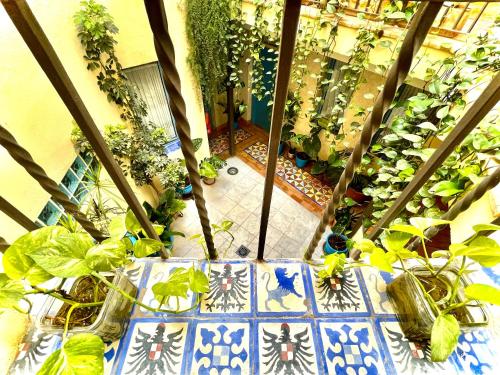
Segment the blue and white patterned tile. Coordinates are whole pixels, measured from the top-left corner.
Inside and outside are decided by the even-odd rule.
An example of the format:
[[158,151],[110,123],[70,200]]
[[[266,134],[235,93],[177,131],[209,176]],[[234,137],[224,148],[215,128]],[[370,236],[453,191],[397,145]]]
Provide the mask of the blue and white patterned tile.
[[142,277],[144,273],[146,262],[134,262],[127,265],[122,269],[125,274],[134,285],[138,288],[141,286]]
[[114,365],[116,361],[117,363],[119,344],[120,346],[120,340],[113,341],[115,342],[105,344],[104,355],[104,374],[108,375],[114,374]]
[[393,280],[394,276],[387,272],[380,272],[377,270],[370,267],[361,267],[360,270],[363,278],[367,293],[369,302],[371,309],[375,315],[394,315],[395,312],[387,294],[386,289],[387,285]]
[[185,373],[185,357],[189,355],[188,350],[185,349],[189,347],[188,339],[190,336],[188,330],[188,322],[181,320],[145,319],[143,320],[133,320],[126,337],[122,341],[119,351],[119,361],[116,371],[117,374],[144,374],[153,375],[168,374],[176,375]]
[[[192,261],[178,261],[172,262],[161,262],[153,263],[145,284],[145,292],[143,296],[138,295],[141,302],[156,309],[159,305],[159,303],[155,298],[152,288],[153,285],[159,282],[166,281],[168,278],[176,269],[181,267],[188,268],[192,265]],[[178,310],[186,310],[195,305],[195,295],[190,291],[187,292],[187,298],[179,298],[179,306]],[[143,307],[137,308],[137,305],[134,310],[134,314],[139,314],[145,316],[157,315],[172,316],[169,314],[153,313]],[[170,300],[162,305],[162,309],[167,310],[177,310],[177,300],[173,296]],[[193,310],[180,314],[184,316],[193,314]]]
[[252,372],[251,366],[253,362],[251,356],[251,322],[235,321],[220,323],[201,321],[197,321],[195,327],[192,331],[194,335],[194,344],[192,352],[192,358],[189,358],[187,362],[190,367],[186,373],[195,375],[224,374],[228,375],[251,374]]
[[430,359],[430,345],[426,342],[416,342],[410,341],[406,338],[401,330],[399,323],[395,318],[390,318],[386,319],[377,319],[376,323],[379,334],[386,348],[387,357],[389,358],[389,365],[393,367],[396,373],[413,375],[426,374],[451,374],[456,373],[456,369],[451,359],[449,359],[445,362],[432,362]]
[[10,375],[24,375],[37,373],[45,361],[59,345],[61,341],[61,337],[59,336],[41,332],[37,330],[33,330],[26,338],[24,343],[20,345],[19,352],[14,363],[12,365],[10,371]]
[[337,276],[326,279],[318,278],[318,268],[309,265],[308,269],[314,296],[313,301],[313,307],[315,315],[320,316],[369,316],[369,311],[363,293],[359,277],[354,270],[347,270],[342,273],[342,276]]
[[225,316],[229,315],[244,316],[248,316],[252,315],[254,305],[252,289],[253,279],[253,265],[246,262],[232,261],[221,263],[212,263],[210,275],[210,291],[202,296],[199,312],[200,316]]
[[492,339],[490,332],[484,329],[482,329],[462,334],[459,339],[456,351],[456,362],[460,372],[471,374],[500,374],[500,363],[498,359],[497,346],[497,342]]
[[358,318],[348,319],[322,320],[318,321],[318,330],[321,343],[322,362],[326,373],[331,374],[386,374],[384,363],[385,359],[375,335],[373,326],[369,319]]
[[295,374],[304,374],[315,375],[320,373],[320,368],[318,364],[316,345],[314,341],[314,333],[312,322],[304,319],[274,320],[267,319],[258,321],[256,332],[257,336],[255,344],[257,353],[255,374],[274,374],[278,375]]
[[306,294],[305,273],[301,263],[293,262],[267,262],[265,263],[257,263],[256,269],[257,315],[266,316],[296,316],[305,315],[308,311],[310,300]]

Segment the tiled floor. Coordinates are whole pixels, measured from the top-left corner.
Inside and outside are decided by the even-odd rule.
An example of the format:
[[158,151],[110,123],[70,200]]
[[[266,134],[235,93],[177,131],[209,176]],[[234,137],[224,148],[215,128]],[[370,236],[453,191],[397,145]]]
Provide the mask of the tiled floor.
[[[229,134],[226,132],[210,139],[209,141],[210,153],[218,155],[229,149]],[[235,144],[237,144],[251,137],[252,137],[252,133],[244,128],[240,128],[235,130]]]
[[[135,308],[127,331],[121,340],[108,344],[105,352],[106,374],[312,374],[458,374],[500,374],[500,364],[495,356],[498,348],[490,330],[483,329],[461,335],[457,349],[445,363],[433,363],[429,361],[430,350],[427,344],[408,341],[403,335],[394,314],[386,304],[385,284],[390,278],[359,269],[347,272],[341,277],[324,280],[317,278],[317,271],[313,265],[287,260],[278,260],[262,263],[239,260],[213,262],[210,277],[210,292],[202,296],[201,305],[190,312],[179,315],[155,314]],[[34,374],[49,354],[60,346],[60,337],[35,332],[30,337],[31,341],[25,344],[12,370],[13,374]],[[184,259],[141,262],[131,267],[137,286],[143,286],[153,283],[176,267],[189,265],[194,260]],[[484,272],[483,277],[493,284],[500,274],[495,271],[492,277]],[[188,306],[194,302],[190,294],[182,306]],[[149,294],[140,293],[143,302],[150,302]]]
[[[220,176],[214,185],[204,185],[204,194],[209,215],[211,222],[219,223],[222,219],[228,219],[234,222],[232,230],[235,240],[230,249],[224,254],[221,249],[225,247],[227,239],[219,237],[215,240],[222,257],[234,257],[236,249],[241,245],[248,247],[251,252],[247,258],[255,258],[257,251],[264,180],[263,176],[237,157],[227,158],[228,166],[220,172]],[[304,250],[308,244],[319,221],[317,214],[310,211],[275,185],[274,189],[266,241],[265,258],[302,258]],[[192,235],[201,232],[201,227],[195,205],[193,200],[188,200],[183,217],[176,219],[173,225],[174,230],[184,232],[187,238],[176,237],[174,242],[173,255],[180,257],[203,257],[202,251],[195,241],[187,239]],[[232,176],[227,173],[227,168],[232,166],[238,168],[238,174]]]
[[[332,191],[331,187],[323,183],[318,179],[306,171],[297,167],[294,163],[283,156],[279,156],[277,164],[276,172],[283,180],[308,197],[315,203],[324,208],[332,196]],[[244,149],[245,153],[246,153],[259,162],[264,165],[267,163],[267,154],[268,150],[267,145],[259,141]]]

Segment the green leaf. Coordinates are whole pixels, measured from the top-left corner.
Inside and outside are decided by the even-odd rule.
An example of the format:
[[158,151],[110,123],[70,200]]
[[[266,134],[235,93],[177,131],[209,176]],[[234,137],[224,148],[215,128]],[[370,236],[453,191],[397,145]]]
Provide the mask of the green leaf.
[[158,235],[161,235],[164,231],[165,226],[163,225],[156,224],[152,224],[153,228]]
[[413,236],[412,234],[404,232],[388,232],[382,240],[382,243],[385,249],[396,253],[402,250],[408,242]]
[[390,225],[389,229],[392,233],[392,231],[403,232],[407,233],[423,238],[424,234],[422,230],[411,225],[401,224],[396,224],[391,226]]
[[134,243],[133,250],[135,256],[139,258],[146,257],[157,252],[161,250],[162,246],[163,246],[161,242],[153,239],[145,238],[140,238]]
[[468,246],[461,244],[457,248],[450,246],[450,251],[452,251],[455,256],[466,256],[475,261],[479,263],[484,267],[492,267],[499,263],[500,263],[500,245],[496,241],[491,238],[480,236],[471,241],[471,242]]
[[433,325],[431,335],[431,361],[442,362],[446,360],[456,347],[460,333],[460,329],[459,324],[454,316],[450,314],[443,315],[439,315],[436,319]]
[[85,258],[89,267],[95,271],[102,272],[111,271],[125,264],[127,259],[126,246],[121,240],[110,238],[97,245],[90,248],[86,254]]
[[69,233],[68,230],[60,226],[47,226],[26,234],[17,239],[5,252],[2,260],[5,273],[12,279],[17,280],[25,278],[31,285],[36,285],[51,279],[53,276],[48,273],[38,265],[35,262],[32,258],[27,255],[27,252],[43,247],[52,239],[60,235]]
[[140,230],[141,232],[142,227],[136,217],[132,211],[133,210],[128,210],[125,219],[125,223],[126,229],[130,232],[134,234],[137,234]]
[[431,255],[432,258],[444,258],[448,259],[450,256],[450,252],[445,250],[435,250]]
[[370,255],[370,264],[375,267],[382,271],[393,273],[394,271],[392,267],[392,264],[390,256],[381,249],[379,248],[375,248]]
[[8,277],[5,273],[0,273],[0,308],[7,308],[9,309],[18,307],[18,302],[23,298],[24,294],[24,288],[22,282],[18,280],[13,280]]
[[451,223],[451,221],[446,220],[423,217],[413,217],[409,219],[411,225],[412,225],[417,228],[423,232],[424,231],[428,228],[432,226],[436,226]]
[[225,220],[221,222],[221,227],[222,227],[224,231],[228,231],[232,226],[234,223],[234,222],[229,220]]
[[463,188],[460,187],[457,182],[449,181],[441,181],[432,186],[429,190],[432,193],[437,195],[446,197],[455,195],[463,191]]
[[108,230],[111,238],[115,238],[120,239],[124,237],[127,231],[126,225],[125,224],[125,220],[124,216],[117,216],[113,218],[112,218],[108,226]]
[[192,291],[196,293],[205,293],[209,291],[209,282],[208,278],[204,272],[200,270],[194,270],[192,267],[191,269],[195,272],[191,272],[190,275],[189,286]]
[[365,253],[371,253],[376,249],[378,248],[373,241],[372,241],[368,239],[362,239],[361,241],[357,241],[355,244],[355,247]]
[[420,142],[424,139],[420,136],[415,134],[402,134],[401,137],[411,142],[418,143],[416,142]]
[[427,129],[429,130],[436,131],[438,130],[436,126],[432,123],[427,121],[419,124],[417,126],[423,129]]
[[90,274],[92,270],[88,266],[85,260],[86,252],[95,245],[91,236],[85,233],[68,233],[60,236],[52,240],[44,247],[28,252],[28,255],[41,267],[46,271],[54,276],[63,278],[84,276]]
[[473,230],[477,233],[483,231],[495,231],[500,230],[500,226],[499,225],[491,224],[478,224],[473,226]]
[[104,373],[104,344],[100,337],[89,333],[80,333],[72,336],[65,342],[61,348],[52,353],[44,363],[37,375],[100,375]]
[[437,118],[442,119],[447,115],[448,115],[449,111],[449,106],[446,106],[442,107],[437,111],[436,116]]
[[467,298],[472,299],[483,301],[496,305],[500,305],[500,291],[499,289],[489,285],[476,283],[478,284],[471,284],[465,287],[464,291]]

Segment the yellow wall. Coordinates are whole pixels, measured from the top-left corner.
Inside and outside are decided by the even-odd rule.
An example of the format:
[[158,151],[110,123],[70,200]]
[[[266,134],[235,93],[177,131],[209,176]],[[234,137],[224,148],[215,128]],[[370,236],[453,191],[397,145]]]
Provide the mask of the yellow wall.
[[[2,7],[0,7],[0,50],[2,54],[0,61],[0,122],[17,138],[18,142],[31,152],[36,162],[40,164],[55,181],[60,181],[76,156],[70,140],[72,118],[63,103],[25,44]],[[72,16],[79,8],[80,0],[30,0],[29,5],[47,35],[98,127],[102,128],[106,124],[121,122],[116,105],[108,103],[105,94],[99,91],[94,73],[87,70],[82,56],[83,52],[75,31]],[[102,0],[98,1],[107,7],[120,31],[118,36],[117,55],[125,68],[156,61],[152,36],[142,0]],[[208,144],[200,98],[201,93],[186,63],[187,51],[183,15],[177,1],[165,1],[166,10],[176,54],[176,64],[182,79],[182,94],[187,104],[187,115],[192,128],[192,136],[205,139],[198,155],[203,156],[208,155]],[[26,172],[13,161],[4,149],[0,147],[0,174],[2,178],[0,185],[0,194],[33,220],[38,216],[49,197]],[[23,233],[24,229],[0,212],[0,235],[10,242]],[[139,200],[150,199],[150,189],[139,189],[130,183],[138,193]],[[179,150],[174,156],[182,156]]]

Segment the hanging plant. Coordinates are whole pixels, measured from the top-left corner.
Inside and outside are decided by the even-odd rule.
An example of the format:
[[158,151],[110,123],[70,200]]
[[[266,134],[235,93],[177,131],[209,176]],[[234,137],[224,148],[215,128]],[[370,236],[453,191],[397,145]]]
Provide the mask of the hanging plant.
[[[387,124],[387,132],[378,143],[372,145],[371,152],[379,156],[379,168],[371,185],[364,189],[364,193],[373,197],[374,207],[372,219],[379,219],[399,196],[421,165],[426,162],[435,150],[431,144],[441,141],[454,127],[467,104],[468,93],[487,80],[490,75],[499,70],[500,52],[498,41],[492,38],[492,34],[486,34],[476,39],[475,43],[458,51],[451,57],[444,59],[441,63],[427,69],[427,77],[426,92],[419,93],[401,104],[405,110],[404,114],[395,118],[391,124]],[[439,217],[449,204],[464,194],[486,171],[484,158],[480,154],[495,154],[498,143],[498,131],[490,123],[486,122],[474,130],[469,136],[447,159],[407,205],[405,210],[396,221],[405,221],[407,217],[417,214],[422,214],[428,217]]]

